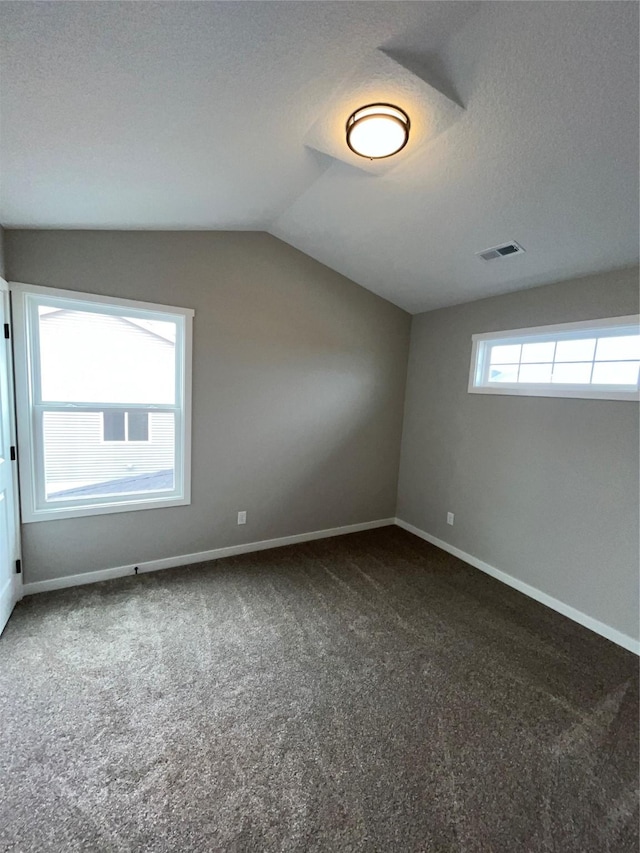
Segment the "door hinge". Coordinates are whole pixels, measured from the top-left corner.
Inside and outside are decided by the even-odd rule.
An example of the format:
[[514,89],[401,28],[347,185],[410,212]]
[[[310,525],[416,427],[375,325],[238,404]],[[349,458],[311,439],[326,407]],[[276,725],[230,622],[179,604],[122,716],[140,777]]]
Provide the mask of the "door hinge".
[[10,326],[7,322],[4,325],[4,338],[9,340],[10,336]]
[[22,572],[21,563],[21,559],[16,559],[15,564],[16,574],[21,574]]
[[16,461],[17,456],[16,451],[16,447],[11,445],[10,450],[10,460],[12,461]]

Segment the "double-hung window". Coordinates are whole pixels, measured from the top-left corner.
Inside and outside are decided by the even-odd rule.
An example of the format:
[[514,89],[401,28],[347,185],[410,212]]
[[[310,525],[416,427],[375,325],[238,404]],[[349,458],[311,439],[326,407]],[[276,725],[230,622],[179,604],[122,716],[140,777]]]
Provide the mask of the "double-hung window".
[[469,392],[476,393],[625,400],[640,400],[640,338],[639,317],[634,315],[606,319],[474,335],[469,386]]
[[191,336],[192,310],[12,283],[22,516],[25,522],[186,504],[190,503],[190,437]]

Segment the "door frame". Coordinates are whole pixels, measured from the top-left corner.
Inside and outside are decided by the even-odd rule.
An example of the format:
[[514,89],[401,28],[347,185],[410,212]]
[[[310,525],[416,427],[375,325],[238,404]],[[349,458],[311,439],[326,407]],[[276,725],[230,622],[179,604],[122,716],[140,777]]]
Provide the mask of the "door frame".
[[[15,400],[13,339],[13,325],[11,305],[11,292],[7,281],[0,277],[0,299],[4,302],[6,314],[5,321],[9,324],[10,336],[8,340],[1,336],[0,340],[6,348],[9,420],[9,437],[10,445],[16,448],[17,456],[17,430]],[[21,516],[18,469],[18,459],[14,462],[10,462],[13,494],[13,520],[15,539],[13,561],[21,560]],[[16,573],[14,561],[11,589],[12,593],[11,610],[23,596],[23,572]],[[2,624],[0,632],[5,628]]]

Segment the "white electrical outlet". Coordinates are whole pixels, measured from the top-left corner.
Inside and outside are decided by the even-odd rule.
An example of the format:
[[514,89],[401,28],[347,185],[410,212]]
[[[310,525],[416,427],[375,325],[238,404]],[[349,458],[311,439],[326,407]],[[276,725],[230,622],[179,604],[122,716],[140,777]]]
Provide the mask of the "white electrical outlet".
[[447,512],[447,524],[450,525],[454,525],[454,517],[455,519],[454,513],[450,512]]
[[246,524],[247,520],[247,512],[245,511],[239,511],[237,515],[237,523],[238,525],[242,525]]

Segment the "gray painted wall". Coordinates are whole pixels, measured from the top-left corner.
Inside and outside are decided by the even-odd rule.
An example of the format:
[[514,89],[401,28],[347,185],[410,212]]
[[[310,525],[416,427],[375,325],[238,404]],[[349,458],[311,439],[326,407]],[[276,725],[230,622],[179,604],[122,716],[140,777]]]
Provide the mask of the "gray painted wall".
[[[394,516],[410,322],[406,313],[267,234],[244,232],[5,231],[7,277],[18,281],[194,308],[193,505],[23,525],[25,580],[29,582],[230,545]],[[249,524],[238,528],[235,513],[246,508]]]
[[[634,268],[568,281],[427,313],[413,317],[397,512],[400,518],[632,637],[638,637],[638,405],[631,402],[482,395],[467,393],[472,334],[638,313],[638,268]],[[446,525],[446,511],[455,512],[455,526]]]
[[3,278],[5,277],[5,272],[4,249],[4,230],[0,225],[0,277]]

